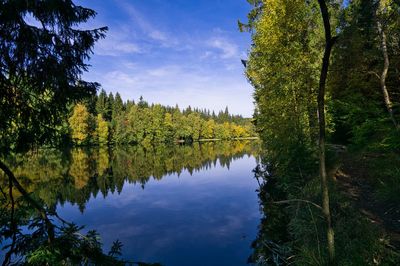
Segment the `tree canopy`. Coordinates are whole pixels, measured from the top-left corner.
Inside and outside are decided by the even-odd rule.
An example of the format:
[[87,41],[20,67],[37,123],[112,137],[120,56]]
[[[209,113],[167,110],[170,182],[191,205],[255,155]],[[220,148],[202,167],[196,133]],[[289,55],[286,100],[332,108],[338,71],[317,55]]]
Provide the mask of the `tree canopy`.
[[3,150],[16,149],[29,149],[31,144],[42,144],[53,140],[55,135],[59,134],[60,128],[66,117],[68,104],[95,93],[98,86],[98,83],[88,82],[81,79],[82,72],[89,70],[87,62],[92,52],[93,47],[96,41],[105,36],[106,27],[83,31],[79,25],[96,16],[96,11],[77,5],[70,0],[40,1],[30,0],[16,1],[0,1],[0,118],[2,122],[0,126],[0,145]]
[[[253,6],[246,23],[239,22],[239,29],[251,32],[252,44],[246,64],[246,74],[255,91],[254,95],[256,107],[254,116],[257,131],[263,143],[265,161],[255,174],[265,177],[265,185],[259,194],[264,207],[275,213],[276,209],[267,207],[270,183],[276,183],[282,194],[272,196],[284,198],[289,210],[286,216],[288,238],[284,244],[281,238],[273,238],[273,225],[266,235],[261,235],[256,260],[272,262],[272,258],[281,263],[289,263],[288,258],[299,265],[334,264],[334,246],[337,250],[336,263],[340,265],[353,265],[354,261],[366,264],[376,261],[383,264],[394,262],[391,251],[379,245],[377,237],[365,236],[365,241],[370,244],[361,249],[359,243],[345,240],[352,232],[345,227],[357,219],[364,220],[355,214],[344,217],[344,213],[350,213],[335,181],[335,165],[341,156],[336,145],[348,145],[349,149],[359,154],[350,156],[365,158],[371,153],[387,160],[386,166],[398,155],[400,140],[398,125],[400,100],[399,59],[400,1],[384,1],[366,0],[344,1],[317,0],[313,1],[295,0],[247,0]],[[382,171],[390,174],[373,176],[386,176],[380,180],[385,187],[392,186],[394,180],[398,180],[397,167],[385,167]],[[337,244],[333,245],[333,235],[314,228],[309,221],[311,214],[314,224],[320,228],[333,227],[338,233]],[[400,188],[395,185],[385,200],[396,201],[393,191]],[[364,250],[372,251],[373,247],[380,248],[379,259]],[[319,248],[314,239],[309,235],[314,229]],[[329,205],[328,187],[334,196]],[[326,241],[326,248],[320,248],[319,241]],[[365,232],[375,230],[363,224]],[[317,207],[310,203],[321,202],[322,197],[322,205]],[[317,182],[318,170],[322,183]],[[381,185],[372,180],[378,190]],[[362,231],[356,237],[363,238]],[[333,213],[331,222],[329,211]],[[325,217],[320,219],[322,213]]]
[[[130,102],[124,102],[118,92],[115,97],[111,92],[108,96],[103,89],[91,104],[86,104],[78,103],[73,108],[69,120],[69,125],[70,137],[75,144],[80,145],[107,144],[111,143],[118,144],[143,144],[147,146],[158,144],[180,142],[190,142],[202,140],[220,139],[224,140],[242,138],[255,137],[256,135],[251,119],[245,118],[239,115],[234,115],[230,114],[227,107],[216,115],[208,110],[188,107],[182,110],[178,107],[163,106],[158,104],[149,104],[142,97],[136,105],[134,101]],[[97,122],[93,122],[95,118],[97,116]],[[92,113],[88,110],[97,110]],[[107,106],[106,110],[101,106]]]

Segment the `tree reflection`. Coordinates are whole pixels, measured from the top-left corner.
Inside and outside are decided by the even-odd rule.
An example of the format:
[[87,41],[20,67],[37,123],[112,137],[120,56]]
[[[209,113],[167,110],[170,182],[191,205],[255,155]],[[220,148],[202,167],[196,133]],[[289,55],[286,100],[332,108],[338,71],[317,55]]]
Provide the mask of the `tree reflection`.
[[262,215],[257,236],[252,244],[253,252],[249,259],[249,263],[254,263],[258,265],[286,265],[290,264],[291,249],[287,244],[289,240],[289,227],[288,229],[289,221],[288,216],[283,212],[281,206],[272,203],[276,201],[287,199],[283,189],[279,187],[276,179],[277,178],[270,174],[268,163],[262,162],[253,170],[254,176],[258,182],[259,186],[258,193],[260,208]]
[[1,195],[1,212],[0,221],[2,228],[0,233],[1,237],[1,245],[6,252],[3,258],[3,265],[26,261],[30,264],[42,265],[46,263],[50,265],[88,263],[93,263],[97,265],[116,265],[129,263],[116,258],[120,255],[121,243],[116,241],[109,253],[103,253],[97,232],[90,231],[86,234],[81,233],[82,227],[66,221],[57,215],[56,206],[68,202],[77,205],[83,213],[90,196],[96,196],[100,194],[105,198],[109,193],[120,192],[126,182],[143,186],[151,179],[160,180],[166,175],[175,174],[180,175],[184,170],[191,174],[202,169],[208,169],[218,164],[224,167],[228,167],[232,161],[245,155],[255,155],[258,150],[258,143],[248,141],[246,142],[210,142],[201,144],[195,143],[191,146],[166,146],[150,147],[134,146],[110,149],[102,147],[95,149],[76,148],[65,151],[46,149],[5,158],[6,163],[13,166],[10,170],[12,178],[6,173],[1,173],[0,177]]

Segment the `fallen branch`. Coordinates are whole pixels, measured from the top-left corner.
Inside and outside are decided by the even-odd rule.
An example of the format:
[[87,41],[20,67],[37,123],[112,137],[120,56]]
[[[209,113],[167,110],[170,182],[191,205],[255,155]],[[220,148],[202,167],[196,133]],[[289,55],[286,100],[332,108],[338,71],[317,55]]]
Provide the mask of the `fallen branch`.
[[319,205],[313,202],[307,200],[297,199],[291,199],[291,200],[275,201],[272,203],[277,204],[285,204],[293,202],[301,202],[310,204],[321,210],[322,210],[322,207]]

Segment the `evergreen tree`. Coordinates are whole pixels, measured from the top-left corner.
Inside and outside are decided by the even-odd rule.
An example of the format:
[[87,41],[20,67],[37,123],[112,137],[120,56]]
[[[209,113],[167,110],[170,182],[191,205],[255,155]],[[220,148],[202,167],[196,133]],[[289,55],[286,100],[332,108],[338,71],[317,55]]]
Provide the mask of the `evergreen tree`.
[[[29,149],[31,144],[40,144],[51,141],[58,137],[58,131],[68,115],[67,107],[77,99],[83,99],[94,94],[99,84],[82,81],[81,76],[82,72],[88,69],[87,60],[91,54],[95,42],[103,37],[107,28],[102,28],[91,30],[81,30],[80,24],[92,18],[96,15],[95,11],[74,4],[71,0],[61,1],[0,1],[0,121],[0,148],[6,151],[13,149]],[[39,26],[31,25],[27,22],[27,14],[42,22]]]
[[101,117],[106,117],[107,113],[108,98],[106,93],[104,89],[101,89],[101,90],[97,98],[96,106],[96,110],[97,114],[101,114],[103,116]]
[[112,110],[112,118],[114,119],[116,116],[121,115],[124,110],[124,104],[121,97],[119,93],[117,92],[115,96],[115,98]]
[[107,121],[111,121],[112,117],[113,109],[114,109],[114,105],[115,101],[114,96],[111,91],[108,96],[108,98],[106,108],[106,115],[107,113],[106,117],[104,117]]
[[97,126],[96,130],[98,141],[98,142],[100,145],[107,144],[109,140],[109,129],[107,121],[104,120],[101,114],[98,114],[97,117]]

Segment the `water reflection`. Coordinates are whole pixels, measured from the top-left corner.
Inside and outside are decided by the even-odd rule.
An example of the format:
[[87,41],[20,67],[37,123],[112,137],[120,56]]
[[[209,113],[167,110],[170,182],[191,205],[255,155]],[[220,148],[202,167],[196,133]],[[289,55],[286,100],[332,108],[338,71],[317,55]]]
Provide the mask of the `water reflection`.
[[[123,148],[111,149],[103,148],[95,149],[75,148],[68,151],[52,150],[40,150],[27,156],[17,156],[8,160],[8,164],[16,167],[12,168],[14,174],[28,192],[34,192],[49,206],[55,206],[58,202],[63,203],[67,202],[76,203],[83,210],[90,196],[100,193],[105,197],[110,193],[121,192],[125,182],[144,186],[151,178],[158,180],[162,179],[165,175],[177,174],[179,176],[185,169],[191,174],[197,171],[206,170],[217,165],[229,168],[232,161],[247,155],[257,155],[257,144],[253,141],[236,142],[213,142],[201,144],[195,143],[191,146],[162,146],[147,148],[140,146],[131,146]],[[2,182],[7,181],[3,177]]]
[[[168,262],[164,265],[184,265],[195,260],[191,265],[243,265],[251,252],[248,248],[259,221],[257,200],[254,190],[257,186],[251,175],[258,149],[257,142],[216,142],[183,146],[145,148],[136,146],[113,149],[92,149],[76,148],[65,152],[56,150],[40,150],[27,156],[18,156],[8,159],[8,165],[13,165],[13,172],[24,188],[43,203],[49,210],[57,210],[61,217],[98,229],[107,246],[118,237],[126,247],[123,251],[127,257],[139,256],[140,260]],[[206,252],[211,261],[196,261],[195,257],[202,258]],[[7,187],[7,179],[3,177],[0,181],[2,187]],[[14,197],[19,199],[20,195],[15,190]],[[76,213],[76,204],[81,214]],[[170,177],[179,177],[178,181]]]

